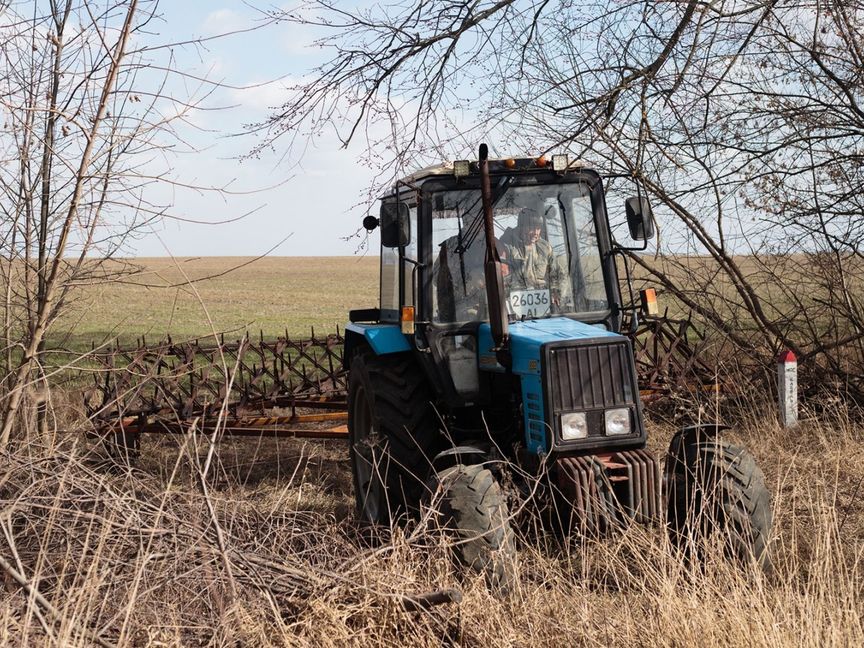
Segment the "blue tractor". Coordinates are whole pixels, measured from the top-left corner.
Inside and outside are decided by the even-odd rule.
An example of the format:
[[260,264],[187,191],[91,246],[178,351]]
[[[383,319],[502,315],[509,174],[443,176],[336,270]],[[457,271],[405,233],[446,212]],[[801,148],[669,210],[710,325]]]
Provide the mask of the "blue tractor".
[[[615,259],[623,250],[609,230],[602,177],[588,166],[562,156],[490,160],[483,144],[478,161],[458,161],[424,169],[398,182],[381,203],[379,217],[366,217],[364,227],[381,231],[380,307],[351,311],[346,331],[345,362],[349,371],[349,422],[350,452],[358,517],[367,524],[386,525],[419,509],[422,500],[437,492],[443,519],[462,539],[454,545],[458,560],[484,574],[495,587],[508,586],[515,547],[502,481],[520,484],[526,475],[535,476],[566,529],[599,534],[629,521],[665,523],[673,540],[686,549],[707,532],[723,531],[729,553],[766,565],[772,513],[763,475],[747,452],[716,438],[723,425],[692,425],[676,433],[665,460],[659,461],[646,450],[646,433],[631,340],[621,332],[625,313],[635,319],[637,307],[622,300]],[[653,235],[653,221],[648,201],[638,195],[624,202],[631,238],[645,241]]]

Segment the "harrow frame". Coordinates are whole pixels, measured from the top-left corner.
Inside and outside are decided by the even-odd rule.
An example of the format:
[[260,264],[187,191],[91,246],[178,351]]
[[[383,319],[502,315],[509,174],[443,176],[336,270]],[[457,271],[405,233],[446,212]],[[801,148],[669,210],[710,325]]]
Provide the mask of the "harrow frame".
[[[319,338],[312,329],[310,338],[292,339],[286,334],[273,340],[264,339],[263,331],[255,341],[248,334],[237,340],[194,340],[176,343],[170,339],[150,346],[142,338],[136,346],[95,350],[88,355],[97,368],[93,375],[94,385],[82,394],[92,433],[107,439],[121,431],[124,436],[146,433],[184,433],[194,424],[200,432],[230,435],[319,438],[347,438],[347,375],[343,360],[344,337],[339,330]],[[673,320],[665,316],[643,318],[632,337],[640,389],[644,403],[658,403],[671,394],[717,391],[716,373],[701,356],[706,342],[689,320]]]

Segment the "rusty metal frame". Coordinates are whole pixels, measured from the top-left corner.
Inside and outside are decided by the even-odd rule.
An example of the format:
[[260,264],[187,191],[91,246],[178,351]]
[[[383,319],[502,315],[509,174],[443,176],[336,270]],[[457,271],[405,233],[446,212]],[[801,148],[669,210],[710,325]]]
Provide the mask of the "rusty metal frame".
[[640,392],[644,403],[651,403],[673,394],[715,393],[721,390],[715,368],[706,361],[708,340],[693,324],[691,319],[671,319],[665,316],[642,316],[636,331],[630,336],[633,346]]
[[[324,419],[345,421],[347,405],[347,375],[343,365],[343,335],[338,332],[317,338],[313,330],[310,338],[292,339],[286,334],[273,340],[265,340],[262,332],[256,341],[247,336],[229,343],[224,339],[175,343],[170,340],[149,346],[142,339],[135,347],[117,347],[92,352],[89,357],[95,367],[92,386],[84,395],[85,411],[96,432],[108,432],[123,428],[133,433],[182,431],[193,419],[202,431],[218,426],[227,434],[267,434],[291,436],[345,437],[345,430],[318,426]],[[675,392],[717,391],[715,373],[702,356],[707,341],[689,320],[671,320],[665,317],[643,318],[632,339],[642,402],[651,403]],[[316,419],[308,410],[332,410]]]
[[554,469],[557,485],[564,497],[565,515],[569,528],[583,535],[603,534],[631,519],[641,523],[658,523],[663,517],[663,484],[660,462],[644,449],[639,449],[606,454],[571,457],[562,457],[556,460]]
[[[85,412],[97,430],[111,430],[124,421],[136,421],[129,429],[140,432],[172,432],[193,419],[203,428],[218,423],[228,434],[265,427],[278,431],[293,422],[305,424],[327,420],[344,420],[346,407],[347,379],[342,356],[344,340],[340,332],[317,338],[313,330],[311,338],[295,340],[286,335],[275,340],[265,340],[262,333],[256,342],[248,336],[231,342],[220,340],[172,342],[148,345],[142,341],[133,348],[118,347],[93,352],[88,356],[97,369],[93,373],[94,385],[84,393]],[[298,415],[297,410],[331,409],[338,412],[319,415]],[[291,409],[291,417],[272,413],[277,409]],[[270,414],[267,425],[261,423],[264,414]],[[321,428],[320,437],[329,433]]]

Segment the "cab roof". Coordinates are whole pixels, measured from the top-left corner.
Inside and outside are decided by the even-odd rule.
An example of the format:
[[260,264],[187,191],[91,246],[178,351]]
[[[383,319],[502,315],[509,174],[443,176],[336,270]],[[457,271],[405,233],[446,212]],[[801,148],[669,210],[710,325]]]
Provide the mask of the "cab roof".
[[[431,177],[453,175],[454,171],[454,161],[444,161],[444,162],[422,168],[402,178],[398,184],[411,184]],[[506,160],[512,159],[518,162],[535,162],[536,158],[523,157],[525,158],[511,157],[513,158],[489,158],[490,170],[496,167],[502,167]],[[572,170],[587,168],[592,168],[592,165],[586,161],[581,159],[570,160],[567,169]],[[525,170],[525,166],[521,165],[512,171]],[[474,175],[473,169],[477,162],[471,159],[472,169],[472,175]]]

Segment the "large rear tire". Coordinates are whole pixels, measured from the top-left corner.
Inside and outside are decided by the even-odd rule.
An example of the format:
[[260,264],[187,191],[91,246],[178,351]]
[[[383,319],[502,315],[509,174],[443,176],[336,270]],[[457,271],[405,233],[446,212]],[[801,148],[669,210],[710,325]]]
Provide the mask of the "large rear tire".
[[772,525],[772,512],[769,492],[766,487],[763,474],[748,451],[720,440],[709,439],[696,441],[683,446],[676,457],[671,456],[667,469],[669,490],[668,517],[670,540],[688,554],[704,558],[705,547],[719,534],[728,557],[743,562],[753,561],[764,570],[770,570],[769,544]]
[[515,579],[515,566],[516,546],[504,493],[491,471],[479,465],[457,465],[438,473],[436,486],[441,488],[440,513],[440,523],[454,535],[452,550],[455,557],[460,564],[484,576],[490,589],[501,596],[511,592]]
[[438,435],[437,419],[430,403],[430,394],[425,379],[413,359],[407,354],[376,356],[368,349],[355,354],[350,366],[348,395],[350,455],[357,513],[362,522],[378,525],[389,525],[403,512],[417,509],[430,471],[429,453]]

